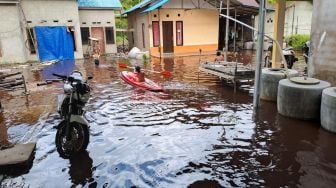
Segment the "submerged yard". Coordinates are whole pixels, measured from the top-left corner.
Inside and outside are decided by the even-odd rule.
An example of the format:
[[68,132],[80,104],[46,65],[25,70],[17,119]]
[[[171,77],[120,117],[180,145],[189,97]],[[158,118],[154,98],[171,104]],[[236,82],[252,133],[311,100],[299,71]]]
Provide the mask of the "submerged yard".
[[[172,77],[164,77],[155,73],[147,74],[150,78],[163,84],[166,90],[163,94],[135,89],[119,78],[120,69],[117,64],[128,60],[107,57],[99,66],[95,66],[92,61],[64,62],[44,67],[40,70],[29,70],[24,72],[29,79],[31,94],[26,97],[21,95],[16,96],[0,94],[4,109],[0,116],[1,144],[37,141],[37,146],[33,164],[29,172],[0,176],[0,187],[68,187],[79,184],[91,187],[204,187],[277,187],[281,186],[296,187],[332,187],[336,185],[336,153],[333,145],[336,141],[336,136],[320,128],[319,123],[289,119],[278,114],[275,103],[263,102],[256,120],[252,120],[252,95],[239,90],[235,94],[232,88],[225,86],[215,77],[198,72],[199,61],[213,60],[213,56],[154,59],[149,63],[141,66],[157,71],[172,71]],[[54,141],[56,131],[55,126],[61,121],[56,111],[56,95],[62,92],[62,83],[56,83],[46,86],[36,87],[36,82],[51,78],[52,72],[68,73],[77,68],[86,75],[92,75],[92,96],[87,105],[85,116],[90,124],[90,142],[86,152],[80,153],[69,160],[62,159],[57,152]],[[253,62],[253,53],[245,53],[240,61]],[[298,63],[294,68],[302,69]]]

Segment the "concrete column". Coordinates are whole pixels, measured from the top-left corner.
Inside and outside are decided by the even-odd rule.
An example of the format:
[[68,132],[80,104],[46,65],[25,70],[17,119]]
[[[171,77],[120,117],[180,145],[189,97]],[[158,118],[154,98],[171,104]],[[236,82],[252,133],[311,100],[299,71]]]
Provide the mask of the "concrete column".
[[[285,16],[286,4],[285,0],[278,0],[275,7],[276,9],[274,17],[274,36],[273,34],[274,39],[278,41],[281,46],[283,43],[284,30]],[[279,50],[275,43],[273,43],[272,62],[272,68],[280,68],[281,59],[281,55],[279,52]]]
[[336,65],[335,61],[336,57],[336,27],[335,22],[336,12],[334,7],[336,7],[336,0],[323,0],[313,4],[313,8],[311,42],[311,57],[308,64],[308,73],[309,77],[312,77],[327,81],[331,83],[334,87],[336,84]]

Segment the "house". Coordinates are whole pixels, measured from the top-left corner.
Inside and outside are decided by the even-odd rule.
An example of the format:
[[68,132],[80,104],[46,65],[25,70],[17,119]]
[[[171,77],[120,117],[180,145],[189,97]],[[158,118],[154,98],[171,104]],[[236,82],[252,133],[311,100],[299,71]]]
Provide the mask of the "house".
[[84,54],[87,54],[89,49],[89,38],[90,36],[99,40],[100,50],[101,48],[101,53],[116,53],[117,51],[116,41],[115,16],[115,10],[119,10],[122,6],[119,0],[78,0],[79,14],[81,35],[82,43]]
[[[142,50],[149,51],[152,56],[159,56],[171,54],[176,55],[180,55],[194,53],[199,53],[200,49],[204,53],[211,53],[217,50],[222,50],[224,45],[225,27],[226,19],[220,18],[219,14],[220,0],[205,0],[201,1],[197,0],[144,0],[122,14],[127,14],[128,18],[129,34],[128,38],[130,47],[137,47]],[[258,4],[253,0],[231,0],[230,7],[230,15],[248,23],[253,23],[253,15],[256,15],[258,11]],[[235,36],[244,41],[252,39],[252,32],[248,30],[244,30],[243,27],[236,25],[235,30],[240,33]],[[234,23],[230,21],[230,30],[234,29]],[[227,12],[222,9],[222,13]],[[222,5],[225,6],[225,1]]]
[[91,34],[99,38],[104,53],[112,53],[116,52],[115,41],[115,28],[114,11],[121,8],[120,0],[92,0],[88,1],[82,0],[77,1],[75,0],[15,0],[0,0],[0,14],[5,16],[0,17],[0,51],[0,63],[21,63],[29,61],[42,61],[54,59],[71,58],[82,59],[86,48],[88,38]]
[[[290,1],[286,2],[285,20],[284,31],[284,36],[289,36],[295,34],[306,34],[310,35],[311,31],[312,14],[313,6],[312,2],[306,1]],[[271,36],[273,36],[274,28],[274,13],[276,12],[272,11],[268,11],[265,16],[265,34],[267,34]],[[257,27],[258,23],[258,16],[255,20],[255,24]],[[272,10],[272,5],[266,5]]]

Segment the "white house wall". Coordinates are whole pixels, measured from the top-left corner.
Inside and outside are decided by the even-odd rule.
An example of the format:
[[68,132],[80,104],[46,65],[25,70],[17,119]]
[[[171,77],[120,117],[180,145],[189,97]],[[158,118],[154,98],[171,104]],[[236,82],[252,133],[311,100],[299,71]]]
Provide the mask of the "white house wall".
[[[309,2],[303,1],[301,2],[297,1],[295,2],[291,2],[287,3],[286,7],[285,18],[284,34],[285,36],[289,36],[293,34],[310,34],[311,30],[312,15],[312,11],[313,5]],[[273,11],[266,13],[265,20],[265,33],[271,36],[273,36],[274,28],[274,11]],[[259,18],[259,16],[255,16],[255,28],[258,28]],[[294,13],[294,21],[293,18],[293,11]],[[295,11],[294,8],[294,4],[295,6]]]
[[[131,47],[136,47],[143,51],[148,51],[150,46],[149,40],[149,36],[148,34],[149,30],[148,19],[148,14],[146,13],[132,12],[134,13],[129,14],[129,18],[128,19],[130,24],[129,27],[133,32],[134,39],[134,43],[132,46],[132,41],[131,42]],[[145,47],[143,46],[142,31],[142,24],[145,24],[144,37],[145,35]],[[132,37],[129,37],[129,40],[133,40],[132,39]]]
[[[115,17],[115,15],[114,10],[79,10],[80,27],[107,27],[113,27],[114,29],[114,34],[115,44],[106,44],[106,33],[105,36],[105,52],[108,53],[115,53],[117,52],[116,39]],[[87,45],[83,45],[83,50],[87,49]],[[100,21],[100,24],[96,23]],[[104,32],[105,34],[105,30],[104,28]],[[91,28],[90,31],[91,33]]]
[[[81,37],[80,32],[80,27],[77,1],[73,0],[69,0],[65,1],[59,0],[48,1],[42,0],[22,0],[22,7],[26,17],[27,21],[32,22],[28,24],[29,27],[40,26],[71,26],[75,28],[75,38],[76,46],[75,59],[83,58],[83,53]],[[36,54],[31,55],[28,49],[28,60],[39,60]],[[53,21],[58,20],[58,23]]]
[[25,45],[23,42],[23,36],[20,25],[19,14],[19,8],[15,5],[0,5],[0,26],[1,24],[0,31],[0,63],[23,63],[27,61],[26,56],[25,49]]
[[285,25],[285,30],[284,34],[287,36],[298,33],[299,34],[310,34],[311,29],[312,15],[312,10],[313,8],[311,3],[309,2],[296,2],[292,4],[294,5],[289,7],[287,4],[286,16]]

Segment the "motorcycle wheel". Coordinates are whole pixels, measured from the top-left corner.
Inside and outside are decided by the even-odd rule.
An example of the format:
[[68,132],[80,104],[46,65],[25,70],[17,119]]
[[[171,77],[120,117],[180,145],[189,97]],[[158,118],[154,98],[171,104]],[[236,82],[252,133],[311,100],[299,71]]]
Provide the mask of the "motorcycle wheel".
[[61,157],[67,159],[71,157],[72,155],[81,151],[86,150],[87,147],[89,142],[89,129],[87,125],[85,125],[75,122],[71,122],[69,125],[69,131],[70,137],[67,141],[66,134],[66,121],[62,121],[58,127],[57,134],[56,132],[55,142],[57,150]]

